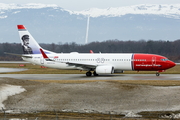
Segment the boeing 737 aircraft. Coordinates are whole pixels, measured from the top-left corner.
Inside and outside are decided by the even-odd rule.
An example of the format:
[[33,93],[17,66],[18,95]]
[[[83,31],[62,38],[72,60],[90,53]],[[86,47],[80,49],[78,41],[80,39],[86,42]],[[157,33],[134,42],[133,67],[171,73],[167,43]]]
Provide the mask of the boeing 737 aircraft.
[[80,53],[74,52],[66,54],[64,53],[57,53],[43,49],[39,45],[28,31],[23,25],[17,25],[24,54],[22,56],[23,60],[27,61],[34,64],[51,68],[62,69],[68,69],[70,70],[75,69],[87,71],[85,76],[92,76],[92,71],[94,76],[101,74],[123,73],[123,71],[156,71],[156,76],[157,76],[161,75],[159,73],[164,71],[175,66],[175,63],[167,59],[166,57],[158,55],[152,54],[130,53],[118,53],[120,54],[112,53]]

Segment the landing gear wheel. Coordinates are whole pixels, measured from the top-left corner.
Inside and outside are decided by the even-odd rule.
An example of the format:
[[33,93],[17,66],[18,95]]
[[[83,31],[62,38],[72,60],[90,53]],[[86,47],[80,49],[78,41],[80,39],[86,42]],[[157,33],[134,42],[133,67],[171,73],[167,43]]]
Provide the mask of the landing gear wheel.
[[160,76],[160,73],[156,73],[156,76]]
[[94,70],[93,74],[94,76],[98,76],[98,75]]
[[86,71],[86,76],[91,76],[92,74],[89,70],[87,73]]

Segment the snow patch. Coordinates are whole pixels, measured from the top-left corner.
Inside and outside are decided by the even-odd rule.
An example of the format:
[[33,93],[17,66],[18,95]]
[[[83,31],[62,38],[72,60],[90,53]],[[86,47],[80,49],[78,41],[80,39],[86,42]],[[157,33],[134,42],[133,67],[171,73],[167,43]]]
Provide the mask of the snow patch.
[[81,15],[93,17],[98,17],[102,16],[111,17],[120,17],[124,15],[131,14],[139,14],[144,15],[148,14],[159,15],[166,17],[178,19],[180,19],[180,4],[160,4],[162,5],[156,4],[143,4],[130,6],[120,7],[111,7],[106,9],[92,8],[88,10],[78,11],[73,11],[65,9],[63,9],[57,5],[53,4],[44,4],[38,3],[20,4],[8,4],[0,3],[0,12],[2,12],[4,10],[21,9],[38,9],[50,7],[58,10],[65,11],[69,12],[70,15],[75,14],[77,15]]
[[141,117],[143,116],[136,114],[138,113],[130,112],[129,112],[124,116],[127,117],[133,118],[137,117]]
[[8,4],[0,3],[0,10],[4,10],[15,9],[26,9],[24,8],[31,9],[37,9],[49,7],[57,8],[58,6],[54,4],[45,4],[37,3],[39,4],[35,3],[23,4]]
[[11,85],[5,84],[6,85],[1,85],[0,88],[0,108],[3,108],[1,107],[5,108],[4,104],[3,106],[3,101],[8,100],[6,99],[10,96],[14,96],[12,95],[18,94],[22,92],[27,91],[25,89],[20,86]]
[[[160,5],[154,4],[143,4],[139,5],[136,5],[123,7],[109,8],[106,9],[92,8],[88,10],[78,11],[71,12],[71,15],[73,12],[73,14],[89,16],[90,15],[92,17],[98,17],[102,16],[115,17],[122,16],[128,14],[141,14],[143,15],[148,14],[161,15],[173,17],[175,16],[176,17],[180,15],[180,4],[173,4],[169,5],[165,4]],[[178,18],[180,18],[179,16]]]
[[0,12],[0,14],[4,14],[6,12]]
[[175,119],[179,119],[180,117],[180,113],[176,114],[174,116]]
[[180,117],[180,113],[175,114],[173,113],[167,113],[169,114],[162,115],[161,118],[170,119],[179,119]]
[[16,14],[20,12],[21,11],[17,11],[13,12],[13,14]]
[[9,16],[0,16],[0,19],[4,19],[8,17]]

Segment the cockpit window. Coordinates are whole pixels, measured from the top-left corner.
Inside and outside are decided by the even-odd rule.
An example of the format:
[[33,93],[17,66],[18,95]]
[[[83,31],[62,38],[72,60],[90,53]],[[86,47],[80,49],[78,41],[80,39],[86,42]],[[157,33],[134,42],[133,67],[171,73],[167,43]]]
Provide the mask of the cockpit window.
[[161,59],[161,61],[168,61],[168,59]]

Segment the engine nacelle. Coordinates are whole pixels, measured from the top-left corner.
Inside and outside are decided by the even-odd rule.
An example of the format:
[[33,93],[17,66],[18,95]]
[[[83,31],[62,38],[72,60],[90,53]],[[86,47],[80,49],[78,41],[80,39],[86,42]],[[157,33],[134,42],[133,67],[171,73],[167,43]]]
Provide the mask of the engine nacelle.
[[96,69],[96,73],[99,74],[113,74],[114,72],[114,67],[112,66],[97,66]]

